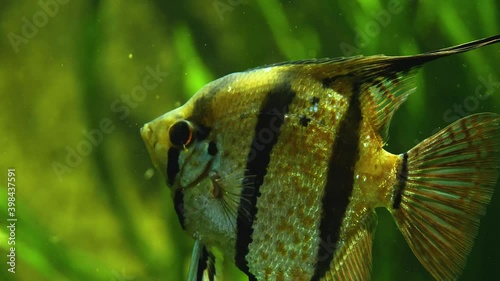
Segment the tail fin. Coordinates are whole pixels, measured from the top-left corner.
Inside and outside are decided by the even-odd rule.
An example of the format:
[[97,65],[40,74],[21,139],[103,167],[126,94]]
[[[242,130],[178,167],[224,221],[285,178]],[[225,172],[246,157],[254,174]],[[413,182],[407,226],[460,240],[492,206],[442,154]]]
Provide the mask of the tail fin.
[[489,113],[482,113],[469,116],[455,122],[421,143],[402,156],[400,168],[398,172],[398,184],[395,188],[391,212],[410,247],[424,267],[438,280],[455,280],[462,271],[478,230],[480,217],[485,214],[486,208],[490,201],[499,174],[500,162],[500,115]]

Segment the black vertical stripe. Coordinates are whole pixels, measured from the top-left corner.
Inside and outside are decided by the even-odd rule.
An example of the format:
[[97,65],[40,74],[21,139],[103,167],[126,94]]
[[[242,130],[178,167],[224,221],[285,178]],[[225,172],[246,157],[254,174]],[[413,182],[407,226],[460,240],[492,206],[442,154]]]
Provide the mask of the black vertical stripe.
[[396,192],[395,197],[393,204],[393,209],[399,209],[402,199],[402,194],[406,186],[406,184],[408,176],[408,154],[404,153],[400,169],[397,175],[398,184],[396,188]]
[[180,223],[182,228],[185,229],[185,225],[184,206],[184,200],[182,191],[179,189],[175,191],[174,198],[174,208],[178,217]]
[[242,183],[243,186],[251,186],[254,188],[246,188],[242,190],[240,202],[238,209],[236,251],[235,261],[237,266],[249,276],[249,280],[256,280],[254,276],[250,273],[246,258],[249,250],[249,245],[252,241],[253,228],[253,224],[257,210],[256,205],[257,199],[260,195],[260,188],[267,173],[267,168],[270,161],[270,155],[273,148],[277,141],[289,107],[296,94],[291,88],[289,81],[285,81],[273,90],[268,93],[262,105],[257,118],[257,122],[253,133],[254,137],[249,149],[246,166],[245,176]]
[[213,116],[213,105],[212,101],[214,97],[233,83],[237,75],[233,74],[230,74],[215,81],[202,89],[203,94],[199,95],[195,102],[193,110],[191,112],[190,120],[197,124],[203,124],[202,120],[206,120],[208,115],[209,117]]
[[[320,280],[328,270],[336,252],[336,247],[339,240],[341,224],[348,206],[354,183],[354,168],[359,156],[359,151],[360,125],[362,118],[359,96],[360,92],[360,86],[357,82],[353,87],[353,91],[346,114],[339,126],[337,137],[333,145],[332,154],[329,162],[327,180],[322,201],[322,212],[319,230],[321,242],[318,246],[317,263],[316,261],[315,270],[312,280]],[[333,244],[334,248],[329,247]]]
[[176,148],[171,147],[168,151],[168,156],[166,172],[167,178],[167,183],[169,186],[173,186],[173,185],[175,178],[179,172],[180,168],[179,167],[179,161],[180,151]]
[[[179,161],[180,151],[173,147],[168,150],[168,156],[166,172],[167,178],[167,183],[171,188],[180,169],[179,166]],[[181,190],[177,189],[174,194],[174,208],[178,217],[180,224],[184,230],[184,201],[183,194]]]

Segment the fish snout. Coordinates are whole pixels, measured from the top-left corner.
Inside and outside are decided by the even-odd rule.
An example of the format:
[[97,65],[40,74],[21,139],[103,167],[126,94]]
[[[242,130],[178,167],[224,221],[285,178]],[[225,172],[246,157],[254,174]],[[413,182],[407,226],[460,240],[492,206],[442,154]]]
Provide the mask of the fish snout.
[[167,157],[167,152],[168,148],[165,147],[158,143],[158,132],[155,131],[151,123],[146,123],[140,130],[141,136],[150,155],[153,164],[164,176],[165,172],[164,169],[166,165]]
[[151,139],[153,134],[153,130],[148,122],[140,129],[141,136],[147,147],[148,146],[152,146],[152,144],[150,142]]

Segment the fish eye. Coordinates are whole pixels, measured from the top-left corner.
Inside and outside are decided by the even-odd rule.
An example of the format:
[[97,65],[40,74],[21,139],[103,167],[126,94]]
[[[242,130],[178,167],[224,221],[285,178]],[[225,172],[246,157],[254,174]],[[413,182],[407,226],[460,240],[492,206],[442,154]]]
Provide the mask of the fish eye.
[[180,120],[173,124],[169,129],[169,133],[170,141],[174,146],[181,147],[185,147],[191,143],[193,136],[193,127],[188,121],[184,120]]

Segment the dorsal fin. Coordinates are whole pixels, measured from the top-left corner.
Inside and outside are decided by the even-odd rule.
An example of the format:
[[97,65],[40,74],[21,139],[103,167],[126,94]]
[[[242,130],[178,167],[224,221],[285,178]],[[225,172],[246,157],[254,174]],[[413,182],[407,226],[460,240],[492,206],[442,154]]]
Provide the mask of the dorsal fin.
[[397,56],[393,57],[383,56],[376,56],[361,58],[359,62],[358,69],[354,69],[354,74],[362,79],[361,93],[362,106],[371,106],[373,111],[372,116],[375,116],[373,124],[383,138],[386,137],[391,118],[397,109],[415,89],[413,82],[416,71],[411,71],[426,63],[444,57],[468,51],[488,45],[500,42],[500,34],[489,38],[482,39],[459,45],[438,50],[411,56]]
[[500,35],[496,35],[488,38],[481,39],[466,43],[416,55],[404,56],[392,56],[378,55],[365,57],[361,57],[359,60],[357,69],[353,69],[353,74],[364,79],[370,80],[379,76],[392,76],[398,73],[407,72],[428,62],[444,57],[465,52],[488,45],[500,42]]
[[[362,106],[369,111],[366,115],[372,118],[372,123],[382,137],[386,136],[390,121],[394,113],[397,109],[414,90],[413,79],[416,69],[426,63],[444,57],[468,51],[488,45],[500,42],[500,34],[492,37],[486,38],[455,46],[411,56],[391,56],[379,55],[363,57],[363,56],[354,57],[350,59],[334,60],[329,62],[325,60],[320,60],[318,68],[314,70],[308,69],[313,72],[315,76],[326,84],[330,81],[334,80],[340,76],[349,77],[353,83],[358,83],[360,86],[360,97]],[[307,62],[304,63],[307,68]]]

